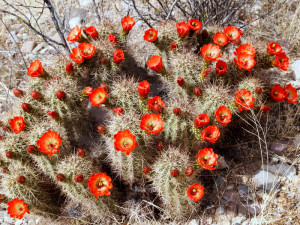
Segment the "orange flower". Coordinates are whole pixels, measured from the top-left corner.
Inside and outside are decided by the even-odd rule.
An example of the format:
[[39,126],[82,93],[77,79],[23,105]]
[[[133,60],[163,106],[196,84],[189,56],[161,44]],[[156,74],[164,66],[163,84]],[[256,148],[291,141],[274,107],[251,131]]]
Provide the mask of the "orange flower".
[[248,110],[250,110],[250,108],[254,107],[254,103],[255,99],[252,95],[251,92],[245,89],[241,89],[240,91],[236,91],[235,94],[235,99],[234,101],[237,106],[238,104],[239,111]]
[[158,31],[153,28],[150,28],[152,29],[148,29],[145,33],[144,36],[144,40],[148,41],[149,42],[153,42],[157,40]]
[[114,135],[115,142],[114,143],[115,149],[118,151],[124,152],[127,154],[125,155],[130,155],[131,151],[136,147],[138,146],[138,143],[136,143],[136,138],[128,129],[124,131],[118,131],[118,133]]
[[145,99],[149,98],[148,97],[148,96],[150,89],[150,84],[145,80],[141,82],[140,82],[138,87],[138,91],[140,98]]
[[287,71],[287,69],[289,65],[289,59],[283,51],[282,53],[281,53],[277,55],[276,56],[273,62],[273,66],[274,65],[280,69],[281,70]]
[[259,111],[265,113],[269,111],[270,109],[270,107],[266,105],[261,105]]
[[218,164],[217,157],[218,159],[218,155],[214,153],[212,148],[205,148],[200,150],[196,156],[197,160],[197,164],[201,167],[206,170],[214,170],[217,168],[213,167]]
[[170,47],[171,50],[176,50],[178,48],[178,44],[174,42],[171,42]]
[[216,61],[221,55],[221,51],[219,47],[219,46],[214,45],[210,43],[206,45],[203,45],[200,50],[201,51],[201,55],[205,60],[209,62],[212,61]]
[[163,129],[164,122],[161,120],[161,116],[162,115],[158,114],[150,113],[152,114],[147,114],[143,116],[141,120],[140,127],[141,129],[146,131],[147,135],[153,134],[158,135],[158,133],[162,131]]
[[277,44],[279,43],[273,42],[271,42],[267,44],[267,50],[270,54],[275,55],[277,55],[281,53],[282,52],[282,48],[281,45]]
[[196,118],[194,122],[194,125],[198,128],[204,127],[206,125],[210,122],[210,117],[206,114],[199,114]]
[[236,50],[234,53],[235,55],[239,57],[239,55],[243,54],[244,53],[249,54],[247,55],[255,56],[256,51],[254,47],[249,44],[244,44],[246,45],[240,45]]
[[13,117],[15,118],[9,121],[11,121],[10,124],[11,128],[15,134],[17,134],[24,130],[25,126],[25,122],[23,117]]
[[109,34],[108,33],[108,37],[109,41],[115,45],[117,44],[117,37],[115,35]]
[[187,196],[194,201],[198,201],[202,199],[201,198],[204,196],[204,188],[200,183],[196,183],[192,185],[187,189]]
[[124,59],[124,53],[122,49],[116,49],[116,50],[113,56],[113,60],[115,63],[119,63],[123,61]]
[[226,72],[227,70],[227,66],[226,62],[222,61],[223,60],[218,60],[216,64],[216,71],[219,76],[223,76]]
[[7,203],[8,206],[7,211],[10,216],[10,217],[15,218],[22,219],[25,213],[26,213],[30,214],[30,210],[29,212],[28,207],[23,200],[15,198]]
[[154,111],[158,113],[162,111],[165,105],[161,98],[158,96],[156,96],[148,100],[148,109]]
[[147,63],[148,67],[152,70],[159,73],[163,72],[164,68],[163,66],[162,59],[160,56],[154,55],[147,61]]
[[72,52],[69,56],[72,60],[78,64],[80,64],[84,62],[84,59],[81,52],[78,48],[74,48],[73,47]]
[[35,61],[31,63],[29,68],[27,70],[27,74],[32,77],[39,77],[43,75],[44,74],[44,70],[40,61],[39,60],[35,60]]
[[59,148],[61,145],[62,141],[59,134],[50,130],[47,131],[49,132],[44,133],[39,139],[37,142],[38,147],[39,146],[38,150],[41,152],[45,153],[50,157],[59,152]]
[[243,33],[242,32],[241,30],[234,26],[228,26],[224,29],[224,33],[226,34],[230,41],[233,41],[239,39]]
[[297,90],[290,84],[286,85],[284,88],[285,93],[286,91],[286,97],[285,95],[286,100],[290,103],[297,103],[298,96],[297,94]]
[[132,29],[135,24],[135,22],[133,18],[129,16],[125,16],[125,17],[121,19],[121,23],[123,28],[123,32],[126,34]]
[[177,32],[179,37],[182,38],[185,36],[189,36],[190,32],[190,29],[188,25],[184,22],[181,22],[176,24]]
[[80,50],[81,54],[84,59],[89,59],[93,56],[95,52],[95,48],[92,44],[83,42],[82,43],[78,45],[78,49]]
[[207,76],[207,75],[211,70],[211,68],[206,68],[208,69],[203,70],[201,74],[202,79],[203,78]]
[[234,58],[235,65],[236,64],[239,68],[240,70],[244,69],[248,71],[251,71],[251,69],[256,63],[255,59],[254,61],[254,56],[244,53],[240,53],[242,54],[239,54],[237,58]]
[[107,97],[107,93],[104,88],[100,88],[100,87],[98,88],[93,90],[89,97],[89,100],[92,104],[92,106],[97,106],[97,107],[104,103]]
[[98,33],[96,29],[94,28],[96,27],[91,26],[87,28],[83,31],[87,34],[87,35],[94,39],[97,39],[98,37]]
[[188,21],[188,25],[191,30],[196,31],[200,30],[202,25],[202,22],[201,22],[196,19],[191,19]]
[[72,28],[69,34],[68,35],[67,40],[70,41],[79,42],[81,39],[81,30],[77,24],[76,27]]
[[220,32],[216,33],[213,37],[213,40],[216,45],[220,46],[224,46],[230,42],[230,40],[228,38],[225,33],[221,33]]
[[215,115],[215,117],[218,122],[224,126],[225,126],[229,123],[231,122],[232,115],[229,109],[225,106],[221,106],[216,110]]
[[216,142],[220,135],[219,128],[217,126],[213,125],[211,126],[209,126],[204,129],[201,134],[202,140],[205,141],[209,142],[213,144]]
[[111,182],[112,179],[104,173],[100,172],[102,173],[92,174],[88,182],[88,186],[91,192],[91,193],[95,195],[95,198],[97,198],[100,196],[105,196],[103,195],[109,196],[112,194],[108,191],[113,188],[113,184]]
[[270,97],[276,102],[283,102],[286,96],[286,91],[278,84],[276,84],[270,91]]

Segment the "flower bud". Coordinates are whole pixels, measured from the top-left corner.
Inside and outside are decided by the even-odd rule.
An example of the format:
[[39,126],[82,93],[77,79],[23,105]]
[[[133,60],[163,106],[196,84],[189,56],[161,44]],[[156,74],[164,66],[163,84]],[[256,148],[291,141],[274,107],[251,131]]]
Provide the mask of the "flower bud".
[[143,173],[146,174],[148,174],[150,170],[149,167],[144,167],[143,169]]
[[34,145],[29,145],[27,146],[27,150],[29,153],[33,153],[37,151],[38,150],[36,146]]
[[180,176],[179,175],[179,171],[176,169],[175,169],[171,171],[171,175],[174,177]]
[[85,151],[83,149],[79,148],[77,151],[78,156],[83,156],[81,157],[85,156]]
[[15,152],[9,151],[7,152],[6,153],[6,157],[9,158],[13,158],[15,154],[13,153]]
[[34,100],[38,100],[42,97],[41,96],[40,92],[34,91],[32,91],[31,94],[32,98],[36,99]]
[[30,112],[32,108],[30,104],[26,103],[22,103],[22,105],[21,106],[24,112]]
[[99,133],[102,134],[106,132],[106,127],[102,125],[99,125],[97,128]]
[[57,91],[56,95],[58,99],[62,101],[66,99],[66,93],[63,91]]
[[59,175],[58,173],[56,177],[58,181],[62,181],[61,182],[65,180],[65,176],[63,174],[59,173]]
[[175,115],[180,115],[181,113],[181,109],[179,108],[175,108],[174,107],[173,112]]
[[17,179],[18,183],[23,184],[25,183],[26,179],[24,176],[19,176]]
[[18,89],[14,89],[13,92],[13,94],[17,97],[21,97],[25,94],[24,93],[23,91]]
[[202,90],[201,89],[196,87],[195,89],[194,87],[194,94],[197,96],[201,96],[202,94]]
[[83,175],[81,174],[77,174],[74,178],[75,181],[79,183],[83,181]]
[[177,79],[177,84],[182,87],[185,83],[184,79],[180,77]]
[[187,168],[185,171],[186,176],[192,176],[193,172],[194,172],[193,168]]

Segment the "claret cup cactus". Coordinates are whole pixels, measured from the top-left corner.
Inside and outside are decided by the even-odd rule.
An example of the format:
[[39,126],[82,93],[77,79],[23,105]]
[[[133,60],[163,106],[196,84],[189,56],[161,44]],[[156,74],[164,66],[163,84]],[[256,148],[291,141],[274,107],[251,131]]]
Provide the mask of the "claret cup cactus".
[[[250,35],[233,26],[221,27],[207,27],[204,32],[201,21],[192,18],[188,21],[179,23],[169,22],[139,33],[140,41],[133,41],[131,33],[136,32],[134,18],[127,16],[121,19],[121,25],[99,25],[87,27],[74,26],[68,37],[68,41],[75,43],[68,60],[62,59],[44,62],[37,59],[31,63],[26,76],[26,85],[21,89],[14,89],[15,104],[1,121],[0,151],[2,168],[1,183],[10,216],[21,219],[26,213],[59,217],[63,213],[83,223],[95,223],[110,224],[131,221],[126,213],[139,209],[147,220],[146,214],[168,221],[184,221],[192,217],[201,209],[200,202],[208,191],[203,170],[210,170],[213,174],[220,158],[214,147],[226,136],[226,132],[242,122],[240,118],[254,113],[265,114],[276,104],[296,104],[298,98],[296,89],[291,84],[277,84],[259,73],[261,68],[276,67],[280,70],[286,70],[289,65],[289,59],[278,43],[264,43],[259,40],[253,40]],[[132,197],[135,190],[142,190],[142,197]],[[151,207],[144,205],[153,200],[157,206]]]

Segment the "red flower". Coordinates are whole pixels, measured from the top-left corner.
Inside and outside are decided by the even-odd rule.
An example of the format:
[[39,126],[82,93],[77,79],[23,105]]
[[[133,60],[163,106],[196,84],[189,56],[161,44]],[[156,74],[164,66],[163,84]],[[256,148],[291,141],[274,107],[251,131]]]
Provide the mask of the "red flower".
[[217,126],[213,125],[211,126],[209,126],[204,129],[201,134],[202,140],[205,141],[209,142],[213,144],[216,142],[220,135],[219,128]]
[[157,135],[159,135],[157,134],[163,130],[163,127],[164,123],[161,119],[161,115],[160,114],[156,114],[152,113],[151,114],[147,114],[143,116],[141,120],[140,127],[143,131],[144,129],[149,136],[150,134],[151,133]]
[[127,154],[125,155],[130,155],[131,151],[136,147],[138,146],[138,143],[136,143],[136,138],[128,129],[124,131],[119,131],[118,133],[114,135],[115,142],[114,143],[115,149],[118,151],[124,152]]
[[224,29],[224,33],[226,34],[230,41],[233,41],[239,39],[241,36],[243,34],[241,30],[236,27],[232,26],[228,26]]
[[255,59],[254,61],[254,56],[244,53],[240,53],[242,54],[239,54],[237,58],[234,58],[235,65],[236,64],[239,68],[240,70],[244,69],[248,71],[251,71],[251,69],[256,63]]
[[29,213],[28,207],[23,200],[15,198],[7,203],[8,206],[7,211],[10,216],[10,217],[15,218],[22,219],[25,213],[31,214]]
[[115,35],[109,34],[108,33],[108,37],[109,41],[115,45],[117,44],[117,37]]
[[124,59],[124,54],[123,50],[119,49],[116,49],[116,50],[113,56],[113,60],[115,63],[119,63],[123,61]]
[[81,39],[81,30],[77,24],[76,27],[72,28],[69,34],[68,35],[67,40],[70,41],[79,42]]
[[25,93],[21,90],[17,89],[13,89],[13,94],[17,97],[22,97],[24,94]]
[[230,42],[230,41],[226,35],[225,33],[217,33],[213,36],[213,40],[216,45],[220,46],[224,46]]
[[93,88],[91,87],[86,87],[82,92],[82,96],[90,96],[92,94],[93,90]]
[[218,155],[214,153],[212,148],[205,148],[200,150],[196,156],[197,160],[197,164],[202,168],[206,170],[214,170],[217,168],[213,167],[218,164],[217,157],[218,159]]
[[124,113],[124,109],[121,107],[117,107],[119,108],[114,108],[114,112],[119,116],[123,114]]
[[185,22],[181,22],[176,24],[177,32],[179,37],[182,38],[185,36],[189,36],[190,32],[190,28]]
[[97,106],[97,107],[101,105],[103,103],[104,103],[107,97],[107,93],[104,88],[98,88],[93,90],[89,97],[89,100],[92,104],[92,106]]
[[150,69],[159,73],[161,73],[164,69],[162,61],[162,58],[160,56],[154,55],[147,61],[147,64]]
[[95,27],[91,26],[87,28],[83,31],[87,34],[87,35],[94,39],[97,39],[98,37],[98,33]]
[[293,103],[297,103],[298,96],[297,94],[297,90],[290,84],[286,85],[284,88],[285,93],[286,91],[286,95],[285,97],[288,102]]
[[273,62],[273,66],[274,65],[280,69],[281,70],[287,71],[287,69],[289,65],[289,59],[284,52],[282,53],[281,53],[277,55],[276,56]]
[[141,82],[140,82],[138,87],[138,91],[140,98],[145,99],[149,98],[148,97],[148,96],[150,89],[150,84],[145,80]]
[[219,76],[223,76],[226,72],[227,70],[227,66],[226,62],[222,61],[223,60],[218,60],[216,64],[216,71]]
[[282,52],[282,48],[281,45],[277,44],[279,43],[273,42],[271,42],[267,44],[267,50],[270,54],[275,55],[277,55],[281,53]]
[[58,112],[54,111],[46,111],[46,112],[49,116],[55,120],[56,120],[60,117],[59,116]]
[[95,195],[95,198],[97,198],[100,196],[105,196],[103,195],[109,196],[111,193],[108,191],[113,188],[113,184],[111,182],[112,179],[104,173],[100,172],[102,173],[92,174],[88,182],[88,186],[91,192],[91,193]]
[[148,41],[149,42],[153,42],[157,40],[158,31],[153,28],[150,28],[152,29],[148,29],[145,33],[144,36],[144,40]]
[[276,84],[270,91],[270,97],[276,102],[283,102],[286,96],[286,91],[278,84]]
[[174,50],[178,48],[178,44],[174,42],[171,42],[170,47],[171,50]]
[[196,183],[192,185],[187,189],[187,196],[194,201],[198,201],[201,200],[201,199],[204,195],[204,187],[200,185],[202,184]]
[[17,134],[24,130],[25,126],[25,122],[23,117],[13,117],[15,118],[11,120],[10,124],[11,128],[15,134]]
[[198,128],[204,127],[206,125],[210,122],[210,117],[206,114],[199,114],[196,118],[194,122],[194,125]]
[[201,29],[202,23],[203,22],[201,22],[196,19],[190,19],[188,22],[188,24],[189,28],[193,30],[193,31],[197,31]]
[[31,63],[29,68],[27,70],[27,74],[32,77],[39,77],[43,75],[44,74],[44,70],[40,61],[39,60],[35,60],[35,61]]
[[91,45],[93,44],[82,42],[84,43],[82,43],[78,45],[78,49],[80,50],[81,54],[84,59],[89,59],[94,55],[95,51],[95,46]]
[[206,45],[203,45],[200,50],[201,51],[201,55],[205,60],[209,62],[210,61],[216,61],[221,55],[221,51],[219,47],[219,46],[214,45],[210,43]]
[[182,87],[185,83],[184,79],[182,77],[178,77],[177,82],[178,85]]
[[160,112],[161,112],[165,105],[161,98],[158,96],[156,96],[148,100],[148,109],[159,113]]
[[59,148],[61,145],[62,141],[59,134],[50,130],[47,131],[49,132],[44,133],[39,139],[37,142],[38,147],[39,146],[38,150],[41,152],[45,153],[50,157],[59,152]]
[[229,109],[225,106],[221,106],[216,110],[215,115],[215,117],[218,122],[224,126],[225,126],[229,123],[231,122],[232,115]]
[[201,74],[202,79],[203,78],[207,76],[207,75],[211,70],[211,68],[206,68],[208,69],[204,69]]
[[72,73],[74,70],[73,64],[70,62],[66,65],[66,72],[68,75]]
[[84,59],[81,52],[78,48],[74,48],[73,47],[72,52],[69,56],[72,60],[78,64],[80,64],[84,62]]
[[270,109],[270,107],[266,105],[262,105],[262,107],[261,105],[259,111],[265,113],[269,111]]
[[255,99],[252,95],[251,92],[245,89],[241,89],[240,91],[236,91],[235,94],[235,99],[234,101],[236,105],[238,105],[240,111],[246,110],[250,110],[250,108],[254,107],[254,103]]
[[135,22],[133,18],[129,16],[125,16],[125,17],[121,19],[121,23],[123,28],[123,32],[126,33],[127,33],[132,29],[135,24]]
[[240,45],[237,49],[236,47],[236,52],[235,50],[234,54],[239,57],[239,55],[243,54],[244,53],[248,54],[249,55],[254,56],[256,52],[255,48],[249,44],[244,44],[246,45]]

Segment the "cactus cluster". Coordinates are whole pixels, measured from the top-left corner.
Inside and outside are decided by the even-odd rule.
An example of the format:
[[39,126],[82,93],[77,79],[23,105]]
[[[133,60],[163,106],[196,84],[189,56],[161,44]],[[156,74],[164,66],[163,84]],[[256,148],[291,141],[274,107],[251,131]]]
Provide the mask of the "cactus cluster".
[[[295,89],[290,85],[283,87],[271,83],[259,74],[260,67],[255,67],[256,61],[258,65],[274,56],[273,64],[284,71],[288,65],[288,59],[277,44],[262,43],[258,40],[253,41],[237,27],[228,26],[222,31],[220,27],[202,28],[202,23],[193,18],[188,22],[161,24],[157,30],[153,28],[145,32],[143,43],[132,41],[131,29],[136,25],[134,19],[128,16],[122,19],[122,33],[110,26],[73,27],[67,39],[79,47],[73,49],[70,57],[74,62],[61,59],[51,68],[50,64],[44,67],[39,60],[33,61],[28,69],[27,83],[22,90],[15,89],[14,93],[17,98],[14,106],[1,121],[2,131],[0,149],[2,171],[1,186],[6,194],[6,200],[10,205],[15,204],[22,208],[23,200],[31,213],[59,216],[61,212],[66,212],[84,223],[89,222],[100,222],[110,224],[116,221],[132,220],[130,213],[138,211],[145,220],[157,218],[180,221],[190,218],[200,210],[200,200],[207,190],[201,184],[205,176],[200,176],[202,170],[214,170],[218,160],[218,155],[214,153],[214,143],[221,142],[226,130],[240,123],[239,116],[244,116],[251,111],[255,113],[266,113],[272,103],[286,100],[290,103],[295,103],[298,97]],[[27,211],[14,212],[8,211],[12,217],[21,218]],[[154,196],[159,199],[156,208],[144,203],[152,200]],[[131,193],[140,190],[142,198]],[[144,58],[147,58],[147,69],[143,68]],[[64,196],[65,202],[58,201],[58,196]],[[147,74],[140,78],[139,71]],[[144,49],[136,53],[131,49]],[[271,87],[270,98],[266,92]],[[97,121],[90,118],[96,114]],[[155,212],[159,208],[160,213]]]

